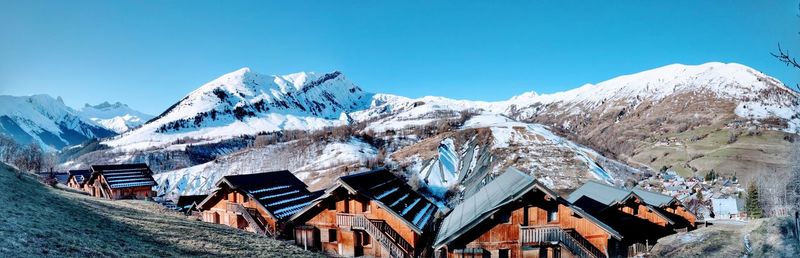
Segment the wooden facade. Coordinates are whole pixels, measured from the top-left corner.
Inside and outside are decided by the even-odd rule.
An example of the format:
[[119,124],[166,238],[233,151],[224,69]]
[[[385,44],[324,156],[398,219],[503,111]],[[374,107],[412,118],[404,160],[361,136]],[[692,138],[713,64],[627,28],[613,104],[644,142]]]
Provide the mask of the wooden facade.
[[199,204],[203,221],[211,223],[221,224],[255,233],[276,236],[286,233],[284,229],[286,219],[304,207],[321,194],[321,192],[309,192],[305,184],[288,171],[277,171],[273,172],[227,176],[222,178],[217,184],[218,188]]
[[647,247],[653,245],[658,239],[671,234],[695,229],[696,217],[690,212],[678,201],[672,197],[639,189],[627,190],[595,182],[588,182],[569,196],[574,205],[579,207],[609,226],[619,231],[624,239],[614,253],[620,256],[636,256],[647,252]]
[[[484,195],[490,198],[507,200],[493,205],[487,205],[478,199],[487,197],[480,196],[468,198],[451,212],[443,223],[435,243],[436,257],[607,257],[617,249],[621,236],[614,230],[578,209],[573,208],[568,202],[531,178],[516,171],[508,172],[489,184],[474,195]],[[524,186],[518,182],[528,180]],[[473,205],[469,202],[475,202],[482,205]]]
[[293,216],[292,222],[295,226],[294,237],[296,244],[307,249],[318,250],[334,256],[404,257],[423,256],[430,239],[424,232],[428,230],[434,215],[438,210],[437,206],[409,187],[405,181],[397,177],[387,170],[380,169],[340,178],[334,186],[325,191],[324,195],[304,210]]
[[68,176],[66,184],[68,187],[79,190],[85,191],[84,186],[87,179],[88,181],[89,175],[90,177],[91,171],[89,170],[72,170],[68,171]]
[[91,166],[91,173],[89,179],[87,179],[84,185],[84,190],[92,196],[114,200],[119,199],[139,199],[143,200],[155,196],[151,188],[157,184],[152,176],[152,172],[146,164],[123,164],[121,165],[95,165]]

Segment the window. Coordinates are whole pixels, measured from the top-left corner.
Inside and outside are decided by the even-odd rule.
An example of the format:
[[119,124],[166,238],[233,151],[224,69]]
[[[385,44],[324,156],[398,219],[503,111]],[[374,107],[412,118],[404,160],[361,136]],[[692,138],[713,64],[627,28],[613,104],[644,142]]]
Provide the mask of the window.
[[329,200],[327,203],[327,209],[330,210],[336,210],[336,202],[332,200]]
[[506,224],[510,224],[511,222],[511,218],[510,220],[511,214],[511,212],[509,211],[502,211],[498,212],[498,222],[501,223]]
[[337,230],[335,229],[328,229],[328,242],[337,242]]
[[510,256],[510,250],[508,249],[500,249],[499,252],[499,258],[509,258]]
[[[462,249],[455,249],[454,251],[455,257],[464,258],[478,258],[489,257],[489,252],[483,249],[479,248],[466,248]],[[446,255],[445,255],[441,257],[446,257]]]
[[369,200],[367,200],[362,202],[362,212],[369,212],[370,210],[370,205]]
[[558,206],[548,209],[547,223],[548,222],[553,222],[558,221]]
[[632,213],[634,216],[638,215],[638,207],[631,207],[632,211]]

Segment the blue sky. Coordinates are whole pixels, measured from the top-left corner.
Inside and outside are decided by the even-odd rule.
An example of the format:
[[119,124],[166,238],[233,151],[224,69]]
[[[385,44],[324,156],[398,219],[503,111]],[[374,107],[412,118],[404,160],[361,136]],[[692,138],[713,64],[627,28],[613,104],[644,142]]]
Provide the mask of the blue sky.
[[300,71],[343,71],[347,77],[368,91],[390,93],[413,97],[432,95],[481,100],[503,100],[527,91],[549,93],[673,63],[696,64],[714,61],[743,63],[793,85],[800,82],[800,73],[778,62],[768,54],[781,42],[785,48],[800,55],[800,20],[797,1],[601,1],[568,5],[557,2],[510,1],[501,4],[496,1],[287,1],[277,2],[255,1],[4,1],[0,2],[0,94],[23,95],[42,93],[63,97],[67,104],[77,108],[86,102],[120,101],[147,113],[157,114],[195,88],[223,74],[245,66],[263,74],[282,74]]

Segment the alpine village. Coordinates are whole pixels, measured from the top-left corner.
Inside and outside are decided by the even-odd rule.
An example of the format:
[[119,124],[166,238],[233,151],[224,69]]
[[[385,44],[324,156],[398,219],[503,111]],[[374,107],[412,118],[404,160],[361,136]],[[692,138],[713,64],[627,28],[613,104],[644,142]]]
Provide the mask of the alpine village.
[[360,257],[631,257],[643,255],[658,239],[671,234],[693,230],[704,224],[675,197],[638,188],[626,189],[590,181],[568,195],[561,196],[529,175],[514,168],[509,168],[476,191],[463,197],[458,205],[445,211],[432,200],[414,190],[405,181],[384,167],[340,177],[326,190],[309,191],[308,186],[287,170],[225,176],[217,182],[214,191],[206,195],[179,196],[175,202],[160,200],[151,189],[157,185],[147,164],[120,164],[115,165],[92,165],[89,170],[70,170],[66,176],[59,176],[65,185],[97,198],[156,200],[180,213],[198,218],[205,222],[223,225],[271,238],[290,240],[304,249],[319,251],[329,256]]
[[95,0],[0,0],[0,258],[57,257],[215,257],[552,258],[800,258],[800,33],[800,0],[738,1],[453,1]]

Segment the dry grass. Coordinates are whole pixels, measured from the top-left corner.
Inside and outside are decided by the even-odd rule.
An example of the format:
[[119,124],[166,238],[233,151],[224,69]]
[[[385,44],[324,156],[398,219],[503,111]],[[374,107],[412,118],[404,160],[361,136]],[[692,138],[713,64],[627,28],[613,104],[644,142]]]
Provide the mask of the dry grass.
[[[714,126],[698,128],[677,134],[669,134],[663,138],[675,139],[668,145],[658,145],[654,144],[644,145],[637,149],[638,154],[632,158],[638,162],[645,164],[657,171],[663,166],[667,166],[685,176],[697,175],[702,176],[713,168],[718,173],[730,176],[735,172],[740,179],[749,182],[751,178],[773,172],[773,169],[785,170],[790,167],[790,161],[785,158],[791,150],[791,143],[783,139],[785,132],[765,131],[759,135],[739,135],[737,142],[727,143],[728,136],[728,130],[714,130]],[[703,135],[701,139],[692,142],[691,138]]]
[[154,203],[142,201],[112,201],[97,199],[71,191],[50,188],[39,183],[30,175],[18,180],[8,166],[0,163],[0,208],[0,251],[0,257],[40,257],[44,256],[63,257],[169,257],[176,256],[301,257],[320,256],[283,242],[219,225],[204,223],[161,208]]
[[[751,221],[744,225],[730,224],[719,224],[689,232],[676,234],[660,239],[652,251],[653,257],[795,257],[798,249],[796,240],[789,229],[790,223],[789,218],[770,218]],[[752,253],[747,256],[744,240],[746,234],[752,246]]]

